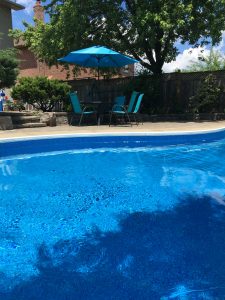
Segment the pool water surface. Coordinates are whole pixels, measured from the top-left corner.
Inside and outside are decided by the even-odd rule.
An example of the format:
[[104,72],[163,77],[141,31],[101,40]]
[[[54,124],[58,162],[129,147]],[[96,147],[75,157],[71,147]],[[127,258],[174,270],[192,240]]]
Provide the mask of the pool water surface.
[[225,139],[216,142],[194,145],[162,146],[148,147],[83,149],[2,157],[0,161],[0,300],[28,300],[119,299],[225,299]]

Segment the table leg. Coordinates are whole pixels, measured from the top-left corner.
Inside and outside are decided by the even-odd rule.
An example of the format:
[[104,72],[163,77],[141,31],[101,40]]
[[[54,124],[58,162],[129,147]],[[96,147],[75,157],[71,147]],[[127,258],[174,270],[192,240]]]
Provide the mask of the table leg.
[[101,115],[99,113],[97,116],[97,125],[100,126],[101,120]]

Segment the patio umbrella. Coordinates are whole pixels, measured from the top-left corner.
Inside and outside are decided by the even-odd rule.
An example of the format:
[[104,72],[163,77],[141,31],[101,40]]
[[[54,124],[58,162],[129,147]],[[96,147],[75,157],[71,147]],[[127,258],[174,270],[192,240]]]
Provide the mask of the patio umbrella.
[[99,79],[99,68],[112,67],[116,67],[120,68],[126,65],[137,63],[138,61],[130,57],[117,52],[107,48],[103,46],[94,46],[87,48],[71,52],[66,56],[62,58],[58,59],[58,61],[63,62],[80,65],[81,66],[90,68],[97,67],[98,69],[98,81]]

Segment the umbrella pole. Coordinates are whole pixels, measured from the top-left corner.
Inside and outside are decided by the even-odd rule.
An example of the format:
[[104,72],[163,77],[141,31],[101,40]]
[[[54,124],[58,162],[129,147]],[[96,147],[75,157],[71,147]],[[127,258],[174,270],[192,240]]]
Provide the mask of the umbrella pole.
[[100,73],[99,66],[98,67],[98,84],[97,82],[98,90],[98,101],[100,97],[99,84]]

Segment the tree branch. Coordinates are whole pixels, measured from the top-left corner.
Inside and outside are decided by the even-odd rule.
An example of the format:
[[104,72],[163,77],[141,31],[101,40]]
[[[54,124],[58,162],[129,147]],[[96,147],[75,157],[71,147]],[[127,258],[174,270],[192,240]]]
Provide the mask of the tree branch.
[[131,45],[127,39],[122,34],[120,31],[120,30],[117,26],[117,32],[119,36],[120,39],[123,40],[124,44],[125,44],[127,49],[129,49],[130,53],[134,56],[133,57],[139,61],[140,61],[141,64],[148,69],[150,69],[151,65],[143,61],[141,57],[134,51]]

